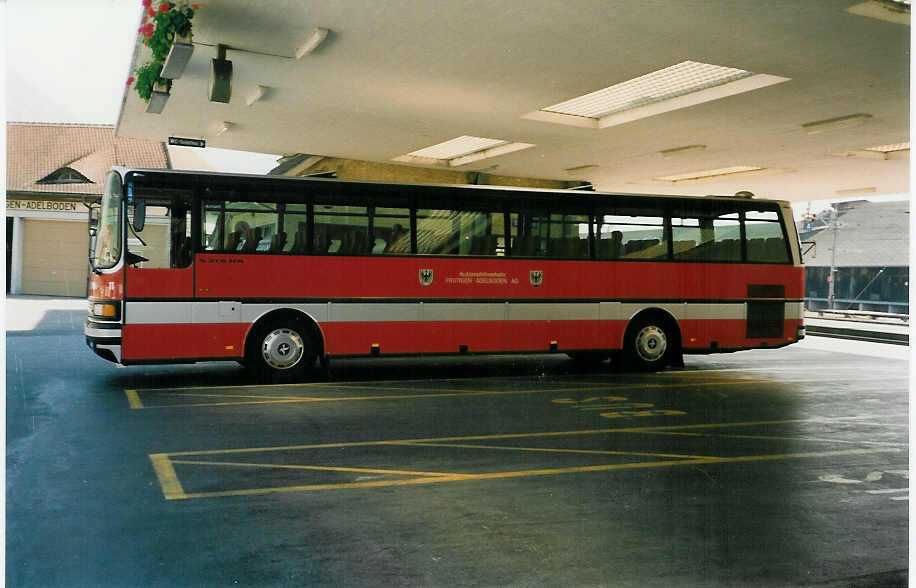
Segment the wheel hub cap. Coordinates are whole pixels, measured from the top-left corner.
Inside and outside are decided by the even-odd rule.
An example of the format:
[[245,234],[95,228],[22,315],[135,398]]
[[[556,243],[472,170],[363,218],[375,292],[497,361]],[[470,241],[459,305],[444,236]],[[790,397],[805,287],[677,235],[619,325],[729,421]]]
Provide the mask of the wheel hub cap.
[[262,355],[266,363],[271,367],[277,369],[288,369],[296,365],[302,358],[304,350],[303,338],[296,332],[286,328],[274,330],[264,338],[262,345]]
[[664,354],[667,348],[667,340],[664,331],[655,326],[646,326],[638,332],[636,339],[636,350],[639,356],[644,360],[650,362],[659,360]]

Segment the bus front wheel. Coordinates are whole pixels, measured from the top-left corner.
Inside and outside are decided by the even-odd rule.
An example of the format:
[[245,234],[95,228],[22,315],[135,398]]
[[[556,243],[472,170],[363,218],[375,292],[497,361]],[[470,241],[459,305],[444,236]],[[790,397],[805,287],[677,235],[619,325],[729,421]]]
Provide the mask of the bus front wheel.
[[276,383],[292,382],[302,380],[311,372],[316,360],[316,349],[310,331],[302,321],[296,320],[273,319],[256,326],[249,339],[245,363],[260,380]]
[[652,315],[634,321],[627,330],[622,356],[627,366],[642,371],[656,371],[662,369],[671,362],[671,358],[676,357],[678,344],[676,327],[659,316]]

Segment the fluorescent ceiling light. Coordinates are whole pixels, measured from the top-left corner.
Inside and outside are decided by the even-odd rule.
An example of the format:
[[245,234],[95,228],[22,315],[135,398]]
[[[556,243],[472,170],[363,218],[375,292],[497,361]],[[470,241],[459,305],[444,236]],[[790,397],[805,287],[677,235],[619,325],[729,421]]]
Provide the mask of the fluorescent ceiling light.
[[694,145],[690,145],[658,151],[663,157],[668,158],[689,153],[706,150],[707,146],[702,144],[696,144]]
[[844,9],[844,10],[851,14],[877,19],[897,24],[910,25],[910,20],[911,2],[907,0],[869,0]]
[[329,29],[320,27],[317,27],[312,30],[308,36],[295,52],[296,59],[300,59],[306,55],[310,54],[315,51],[318,47],[325,39],[329,33]]
[[533,147],[533,144],[511,142],[506,140],[486,138],[471,136],[462,136],[445,142],[414,151],[404,155],[394,158],[395,161],[433,165],[443,165],[454,167],[497,156]]
[[835,192],[836,195],[843,196],[860,195],[869,194],[873,194],[877,192],[876,187],[863,187],[861,188],[857,188],[837,190]]
[[901,151],[910,150],[910,142],[903,142],[899,143],[883,145],[866,148],[867,151],[871,151],[878,152],[885,154]]
[[790,80],[783,77],[755,73],[740,69],[689,61],[684,62],[620,83],[526,114],[522,118],[589,128],[604,128],[750,91]]
[[656,177],[655,180],[675,183],[680,182],[701,180],[751,172],[756,172],[763,171],[765,168],[754,166],[733,166],[729,167],[706,170]]
[[565,168],[564,172],[565,171],[569,173],[574,173],[581,172],[598,168],[600,166],[596,164],[588,164],[568,168]]
[[824,120],[805,123],[802,126],[808,134],[814,134],[858,126],[872,118],[871,114],[860,113],[849,115]]
[[888,144],[869,147],[838,153],[834,153],[835,156],[842,157],[849,157],[866,158],[884,160],[890,160],[905,159],[909,157],[910,147],[910,142],[902,142],[900,143]]

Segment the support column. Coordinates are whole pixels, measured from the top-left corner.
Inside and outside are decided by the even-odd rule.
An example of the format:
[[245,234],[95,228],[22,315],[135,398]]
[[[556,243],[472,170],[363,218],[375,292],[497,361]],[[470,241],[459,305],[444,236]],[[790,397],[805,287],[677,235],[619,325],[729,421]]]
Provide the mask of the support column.
[[13,234],[11,251],[10,282],[10,294],[20,294],[22,287],[23,261],[24,249],[24,219],[21,217],[14,217],[13,224]]

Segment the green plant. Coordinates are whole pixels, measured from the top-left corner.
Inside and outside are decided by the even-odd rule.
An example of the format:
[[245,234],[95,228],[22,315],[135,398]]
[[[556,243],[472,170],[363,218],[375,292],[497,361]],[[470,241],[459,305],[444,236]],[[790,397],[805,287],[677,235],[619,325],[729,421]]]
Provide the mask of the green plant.
[[187,35],[191,29],[191,21],[199,7],[197,3],[192,4],[185,0],[159,2],[155,9],[152,5],[152,0],[142,0],[144,11],[142,24],[138,31],[145,38],[144,44],[152,50],[152,59],[135,69],[135,77],[128,78],[127,85],[133,84],[138,94],[145,102],[149,101],[155,82],[167,83],[170,81],[160,77],[163,66],[176,37]]
[[161,61],[165,60],[175,39],[176,35],[187,35],[191,28],[191,22],[196,10],[185,0],[177,4],[172,2],[164,2],[159,4],[159,10],[148,9],[147,14],[154,14],[152,19],[153,29],[146,42],[152,51],[154,60]]
[[148,104],[154,85],[158,82],[167,84],[170,81],[160,77],[160,74],[163,67],[163,62],[159,61],[148,61],[135,70],[136,78],[135,88],[138,94]]

